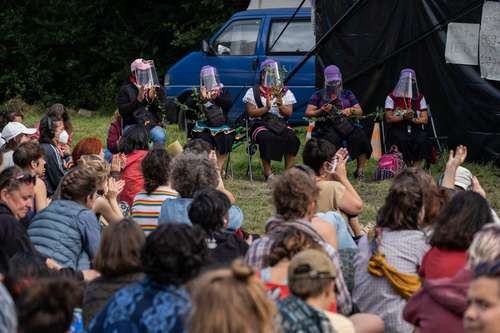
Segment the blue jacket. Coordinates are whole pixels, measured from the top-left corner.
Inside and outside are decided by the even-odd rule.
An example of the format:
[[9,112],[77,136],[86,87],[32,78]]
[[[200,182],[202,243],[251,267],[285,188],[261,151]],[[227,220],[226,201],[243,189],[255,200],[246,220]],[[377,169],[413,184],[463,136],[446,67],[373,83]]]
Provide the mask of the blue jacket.
[[90,262],[96,254],[100,239],[100,226],[94,213],[77,202],[66,200],[55,200],[48,207],[35,215],[28,230],[29,237],[37,250],[44,256],[53,259],[64,267],[70,267],[76,270],[90,269]]
[[[158,221],[160,225],[170,223],[176,223],[191,224],[188,214],[189,208],[193,200],[192,198],[177,198],[173,199],[169,199],[165,200],[161,207],[160,217]],[[243,220],[243,214],[240,208],[236,206],[231,206],[228,213],[229,217],[228,225],[227,229],[233,231],[234,231],[241,227]]]

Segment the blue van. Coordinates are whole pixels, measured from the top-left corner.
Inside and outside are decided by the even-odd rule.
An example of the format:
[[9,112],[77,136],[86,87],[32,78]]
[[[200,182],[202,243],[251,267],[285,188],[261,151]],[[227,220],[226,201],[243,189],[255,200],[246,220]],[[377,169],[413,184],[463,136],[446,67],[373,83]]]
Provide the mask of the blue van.
[[[228,90],[233,100],[233,104],[229,113],[230,120],[234,121],[244,110],[242,99],[248,89],[259,82],[259,64],[267,58],[272,58],[279,62],[285,70],[289,72],[302,60],[304,55],[314,46],[315,41],[310,8],[301,8],[275,44],[274,42],[294,13],[295,8],[274,8],[272,9],[252,9],[236,13],[208,40],[203,41],[201,51],[193,52],[181,59],[168,70],[165,76],[165,90],[168,100],[168,112],[170,121],[184,123],[183,111],[179,109],[173,101],[176,97],[182,104],[194,87],[199,87],[199,73],[202,66],[209,65],[217,67],[221,81]],[[292,117],[288,120],[293,124],[303,124],[304,113],[310,97],[315,89],[315,58],[313,55],[288,83],[288,87],[294,94],[297,100]]]

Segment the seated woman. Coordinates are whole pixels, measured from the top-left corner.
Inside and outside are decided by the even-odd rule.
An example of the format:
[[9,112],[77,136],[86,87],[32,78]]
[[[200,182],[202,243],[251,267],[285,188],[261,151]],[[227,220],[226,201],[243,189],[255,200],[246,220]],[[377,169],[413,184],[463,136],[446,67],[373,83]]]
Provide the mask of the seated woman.
[[[171,176],[171,186],[177,192],[180,197],[173,199],[166,199],[162,205],[159,220],[159,224],[177,223],[192,224],[188,215],[188,211],[196,192],[205,189],[216,189],[219,181],[220,175],[214,162],[208,159],[208,157],[203,155],[196,155],[184,152],[178,155],[173,161]],[[228,213],[228,224],[227,229],[234,231],[240,228],[243,222],[243,215],[240,208],[236,206],[231,206]]]
[[166,150],[162,148],[155,148],[146,155],[141,164],[142,171],[144,178],[144,191],[137,193],[134,199],[131,211],[131,216],[141,227],[144,232],[148,234],[157,228],[162,204],[168,199],[173,199],[177,197],[177,192],[172,189],[169,184],[170,171],[171,167],[171,160]]
[[97,179],[91,171],[77,168],[72,170],[64,177],[61,187],[61,199],[52,201],[49,206],[34,217],[29,227],[28,232],[30,238],[37,251],[45,257],[52,258],[62,267],[69,267],[75,270],[88,269],[91,265],[91,260],[95,257],[99,245],[101,229],[95,215],[91,210],[96,198],[97,184]]
[[92,208],[92,210],[98,218],[103,217],[106,223],[117,223],[123,219],[123,214],[118,203],[118,197],[122,191],[125,185],[125,181],[121,180],[116,180],[112,177],[110,177],[110,165],[106,162],[102,156],[90,154],[81,156],[78,161],[78,167],[91,171],[97,179],[97,196]]
[[47,115],[40,121],[40,135],[39,142],[41,147],[44,151],[44,159],[46,162],[46,167],[45,180],[47,187],[47,193],[50,198],[56,190],[59,184],[61,179],[67,171],[69,166],[64,158],[64,154],[58,147],[67,140],[68,133],[65,129],[62,116],[55,114],[53,115]]
[[208,249],[208,259],[207,266],[213,267],[224,266],[228,266],[235,259],[239,257],[244,257],[248,249],[248,244],[232,232],[227,231],[228,222],[231,203],[225,194],[215,189],[206,189],[197,192],[189,208],[188,215],[193,225],[201,228],[205,232]]
[[45,167],[44,152],[38,143],[34,142],[25,142],[17,148],[13,155],[13,159],[15,164],[26,172],[30,173],[32,176],[36,177],[35,187],[34,188],[35,192],[34,205],[32,212],[31,217],[37,212],[42,210],[48,205],[47,194],[47,189],[43,179],[45,172]]
[[435,279],[448,277],[452,277],[464,267],[467,259],[467,251],[472,241],[475,234],[485,225],[493,222],[493,218],[491,214],[491,210],[487,201],[480,195],[471,191],[460,191],[452,197],[451,201],[445,206],[441,213],[433,224],[434,226],[430,240],[431,249],[427,252],[422,261],[420,271],[421,277],[427,279]]
[[358,305],[360,311],[375,314],[381,317],[385,323],[385,332],[394,333],[408,333],[413,332],[413,326],[405,322],[402,318],[402,312],[408,298],[417,291],[420,286],[418,271],[421,260],[429,248],[426,235],[420,228],[425,216],[425,195],[420,183],[420,178],[419,174],[424,172],[418,169],[413,168],[403,170],[395,179],[385,200],[385,205],[379,210],[377,227],[379,227],[376,238],[370,243],[365,235],[359,241],[359,250],[355,262],[355,281],[353,295],[354,302]]
[[[192,95],[186,100],[186,104],[196,115],[197,120],[192,130],[192,138],[200,138],[206,141],[214,148],[217,155],[217,164],[219,169],[222,173],[227,156],[232,150],[232,145],[234,138],[234,130],[228,124],[227,115],[232,104],[230,95],[227,90],[223,88],[223,84],[220,82],[217,69],[211,66],[205,66],[201,68],[200,77],[200,85],[199,96]],[[201,122],[200,118],[205,120]]]
[[283,86],[283,79],[278,68],[278,63],[270,58],[261,63],[260,68],[260,85],[248,89],[242,101],[246,104],[246,111],[251,121],[251,132],[252,140],[258,144],[265,178],[266,180],[272,175],[271,166],[271,160],[280,161],[285,157],[285,167],[290,168],[293,164],[301,143],[293,130],[286,125],[286,120],[293,114],[293,106],[296,102],[295,97],[291,91]]
[[307,234],[320,244],[327,253],[336,267],[338,272],[336,283],[338,301],[337,305],[339,312],[349,315],[352,311],[351,297],[342,273],[339,255],[334,246],[325,240],[324,228],[317,226],[323,224],[331,228],[329,234],[335,236],[335,228],[324,221],[315,221],[316,203],[319,191],[312,176],[313,172],[304,166],[297,166],[283,172],[273,183],[273,200],[276,211],[276,215],[267,221],[265,227],[265,234],[252,242],[245,258],[246,262],[255,269],[261,269],[264,264],[264,260],[269,253],[272,245],[283,231],[290,228],[297,229]]
[[132,206],[135,195],[144,189],[144,178],[142,173],[141,164],[148,152],[149,135],[147,129],[142,126],[133,126],[125,132],[120,141],[119,147],[120,153],[124,153],[126,162],[123,170],[121,173],[121,179],[125,181],[125,185],[122,192],[120,193],[119,200],[125,202],[129,208]]
[[13,122],[9,122],[3,129],[1,133],[1,137],[6,143],[1,147],[0,152],[2,155],[2,163],[0,166],[0,170],[4,170],[8,167],[14,167],[13,154],[19,145],[30,140],[30,136],[36,132],[36,128],[27,128],[21,123]]
[[83,138],[78,141],[74,147],[71,155],[72,159],[74,165],[77,165],[79,160],[82,156],[89,155],[98,155],[104,159],[104,148],[102,143],[100,139],[92,137],[86,137],[88,138]]
[[408,68],[401,71],[399,80],[395,88],[387,97],[385,103],[385,121],[389,123],[388,130],[388,141],[390,146],[395,145],[403,155],[403,158],[407,165],[419,167],[424,159],[430,159],[432,147],[425,130],[424,126],[428,121],[427,104],[424,95],[420,93],[418,88],[415,71]]
[[91,282],[86,286],[83,301],[83,320],[86,327],[94,317],[107,303],[116,291],[131,284],[143,279],[144,275],[141,271],[141,267],[140,254],[145,242],[145,237],[140,227],[132,219],[124,219],[118,223],[114,223],[104,230],[97,254],[94,260],[94,267],[102,275]]
[[325,85],[324,89],[315,92],[311,98],[305,112],[306,117],[316,118],[314,129],[312,133],[312,137],[322,138],[331,142],[334,146],[338,148],[342,146],[342,142],[346,141],[350,158],[357,160],[357,167],[355,173],[355,177],[362,180],[364,176],[364,166],[372,151],[371,144],[363,129],[360,126],[359,122],[355,123],[347,117],[356,116],[362,116],[363,112],[355,95],[349,90],[343,89],[342,82],[342,75],[339,68],[335,65],[331,65],[326,67],[324,71]]
[[[306,143],[303,153],[303,162],[312,169],[316,175],[316,183],[320,190],[317,206],[317,211],[321,213],[325,213],[333,211],[337,211],[348,216],[356,216],[360,214],[363,206],[363,202],[361,198],[350,182],[347,176],[345,149],[340,149],[337,154],[336,148],[332,143],[324,139],[312,138]],[[355,236],[362,236],[362,227],[356,219],[349,218],[349,222]]]

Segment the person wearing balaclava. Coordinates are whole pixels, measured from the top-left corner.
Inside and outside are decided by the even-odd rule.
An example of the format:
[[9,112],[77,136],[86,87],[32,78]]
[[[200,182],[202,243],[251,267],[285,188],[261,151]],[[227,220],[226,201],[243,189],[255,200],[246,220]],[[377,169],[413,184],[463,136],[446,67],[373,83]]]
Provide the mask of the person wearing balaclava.
[[230,95],[221,82],[216,68],[208,65],[201,68],[200,75],[200,85],[197,97],[194,92],[187,98],[185,104],[193,111],[188,117],[195,121],[194,126],[190,129],[192,138],[199,138],[209,143],[216,152],[218,169],[222,173],[227,156],[231,152],[235,134],[235,129],[229,126],[227,116],[232,104],[232,100]]
[[345,141],[347,147],[350,158],[357,160],[357,166],[354,176],[361,181],[364,177],[364,167],[367,160],[373,151],[369,140],[359,122],[355,121],[355,117],[363,116],[363,111],[356,97],[352,91],[343,88],[341,71],[336,65],[330,65],[325,68],[324,73],[325,83],[324,88],[314,93],[310,99],[305,114],[309,118],[315,119],[315,125],[312,134],[313,137],[329,140],[338,150]]
[[399,79],[393,91],[387,97],[385,103],[385,121],[389,123],[387,137],[390,146],[395,145],[403,155],[403,158],[407,165],[419,167],[424,159],[431,159],[431,153],[432,147],[424,126],[428,121],[427,103],[423,94],[419,92],[415,71],[409,68],[401,70]]
[[135,125],[146,126],[149,131],[151,141],[155,144],[163,146],[166,141],[166,135],[165,130],[162,126],[162,118],[161,114],[165,107],[166,99],[164,91],[160,87],[153,61],[140,58],[133,61],[130,67],[131,73],[126,79],[120,89],[117,100],[117,104],[120,115],[122,119],[123,132]]
[[246,105],[246,111],[250,119],[251,125],[251,134],[252,140],[258,144],[265,179],[268,180],[272,176],[271,165],[271,161],[280,161],[285,160],[285,168],[289,168],[293,166],[295,157],[300,147],[300,141],[292,128],[288,127],[287,120],[293,113],[293,106],[296,102],[294,94],[284,84],[284,74],[278,63],[271,59],[266,59],[260,65],[260,85],[249,88],[242,100]]

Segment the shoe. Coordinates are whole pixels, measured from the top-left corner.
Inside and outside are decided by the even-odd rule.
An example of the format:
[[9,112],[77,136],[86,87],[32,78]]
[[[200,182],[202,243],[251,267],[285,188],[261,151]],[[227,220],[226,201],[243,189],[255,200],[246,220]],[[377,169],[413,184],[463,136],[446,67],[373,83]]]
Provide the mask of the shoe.
[[265,176],[265,181],[270,181],[276,176],[272,173],[267,176]]
[[363,169],[359,169],[354,172],[354,178],[358,180],[359,181],[364,181],[364,171]]

